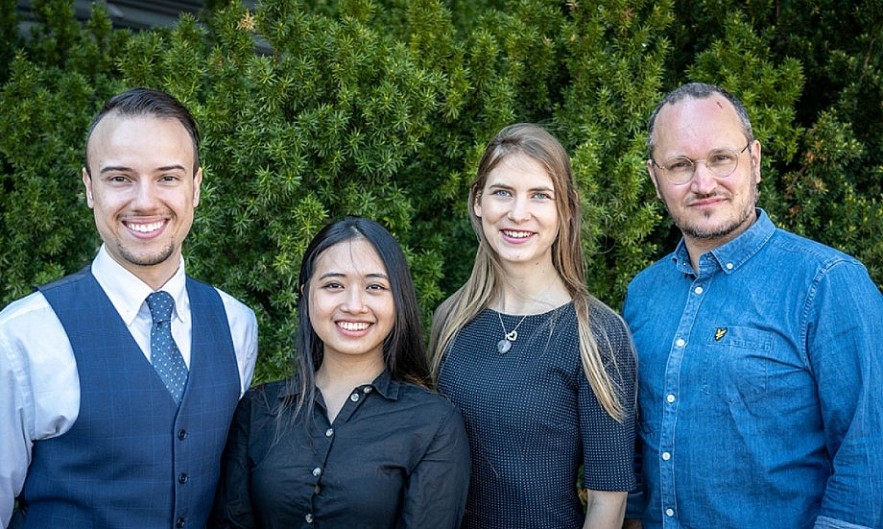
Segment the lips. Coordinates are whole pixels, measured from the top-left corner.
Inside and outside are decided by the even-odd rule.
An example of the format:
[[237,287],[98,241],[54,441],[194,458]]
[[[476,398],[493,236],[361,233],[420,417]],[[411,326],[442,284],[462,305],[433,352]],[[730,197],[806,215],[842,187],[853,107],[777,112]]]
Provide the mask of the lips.
[[537,234],[535,232],[519,230],[509,230],[503,229],[501,232],[505,240],[515,243],[520,243],[528,240]]
[[688,207],[702,208],[715,206],[727,200],[726,197],[716,195],[711,197],[705,197],[692,200],[687,203]]
[[124,223],[129,229],[136,232],[140,234],[150,234],[159,230],[166,224],[165,220],[148,223],[137,223],[129,221]]
[[369,328],[371,324],[367,322],[357,322],[343,321],[339,321],[335,324],[345,331],[350,332],[361,332]]

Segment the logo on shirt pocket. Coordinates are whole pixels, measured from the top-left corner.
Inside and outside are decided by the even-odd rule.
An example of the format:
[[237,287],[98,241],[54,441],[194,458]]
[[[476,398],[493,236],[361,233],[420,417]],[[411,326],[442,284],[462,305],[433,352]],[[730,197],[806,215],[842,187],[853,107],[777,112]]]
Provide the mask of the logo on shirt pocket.
[[749,327],[727,326],[717,326],[708,336],[703,352],[706,357],[703,361],[706,367],[703,371],[702,391],[711,396],[717,396],[729,403],[742,402],[748,403],[759,398],[766,392],[769,373],[770,363],[776,361],[771,357],[772,339],[768,332]]

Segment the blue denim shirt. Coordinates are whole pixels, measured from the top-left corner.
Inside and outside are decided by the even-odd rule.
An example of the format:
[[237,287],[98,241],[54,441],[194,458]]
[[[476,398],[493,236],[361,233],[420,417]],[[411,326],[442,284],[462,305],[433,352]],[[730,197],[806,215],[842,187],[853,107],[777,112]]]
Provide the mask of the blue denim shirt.
[[692,268],[683,240],[672,254],[643,271],[630,284],[623,315],[631,327],[639,360],[639,393],[645,509],[643,515],[644,528],[883,528],[883,297],[860,262],[838,251],[776,228],[764,211],[758,210],[758,221],[738,238],[700,257],[698,273]]

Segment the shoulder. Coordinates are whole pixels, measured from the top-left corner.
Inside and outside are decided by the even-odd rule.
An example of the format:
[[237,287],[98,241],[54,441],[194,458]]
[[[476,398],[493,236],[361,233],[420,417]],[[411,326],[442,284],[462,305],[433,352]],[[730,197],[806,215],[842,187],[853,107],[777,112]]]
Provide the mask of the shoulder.
[[224,307],[231,329],[234,335],[239,331],[248,331],[250,334],[257,329],[257,322],[255,314],[253,310],[242,302],[216,287],[213,287],[220,297]]
[[416,407],[420,409],[422,414],[442,419],[455,415],[459,416],[458,410],[447,398],[432,390],[422,386],[408,382],[399,381],[399,386],[397,402],[404,407]]
[[288,391],[290,382],[286,379],[258,384],[252,387],[243,395],[242,401],[246,401],[252,406],[275,408],[274,404],[284,398]]
[[661,275],[669,271],[675,270],[673,263],[676,254],[672,252],[643,269],[632,279],[628,286],[629,291],[634,289],[649,288],[654,286]]
[[279,406],[288,388],[287,381],[282,380],[257,385],[250,388],[239,401],[236,414],[239,422],[255,425],[265,424],[274,420],[280,408]]
[[806,286],[810,292],[824,285],[839,289],[852,288],[860,288],[879,292],[863,263],[854,257],[827,245],[781,229],[776,230],[768,245],[768,254],[763,262],[775,262],[779,267],[789,271],[789,280]]
[[48,312],[53,312],[48,302],[41,292],[37,291],[30,294],[24,297],[13,301],[6,306],[0,313],[0,326],[8,325],[26,319],[43,317]]
[[[45,297],[41,292],[35,292],[27,296],[12,302],[0,312],[0,339],[3,343],[3,349],[24,351],[33,350],[40,351],[40,355],[62,355],[65,351],[63,344],[67,343],[67,336],[59,318]],[[46,363],[47,358],[43,358],[43,364],[50,366],[52,362]]]
[[780,253],[792,260],[803,262],[822,268],[828,268],[840,263],[856,264],[862,265],[857,259],[843,252],[832,247],[782,229],[777,228],[769,242],[769,251]]
[[594,297],[590,298],[589,315],[593,330],[596,334],[600,334],[606,336],[628,336],[628,329],[622,317],[615,311],[603,302]]

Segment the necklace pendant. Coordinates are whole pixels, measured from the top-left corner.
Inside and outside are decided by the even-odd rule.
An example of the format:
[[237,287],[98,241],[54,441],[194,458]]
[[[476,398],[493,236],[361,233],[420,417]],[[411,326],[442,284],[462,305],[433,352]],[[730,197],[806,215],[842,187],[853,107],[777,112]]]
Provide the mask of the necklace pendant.
[[517,340],[518,335],[517,330],[513,330],[505,335],[505,339],[510,342],[513,342]]
[[497,349],[500,354],[505,354],[511,349],[512,343],[508,339],[508,334],[506,338],[500,340],[497,344]]

